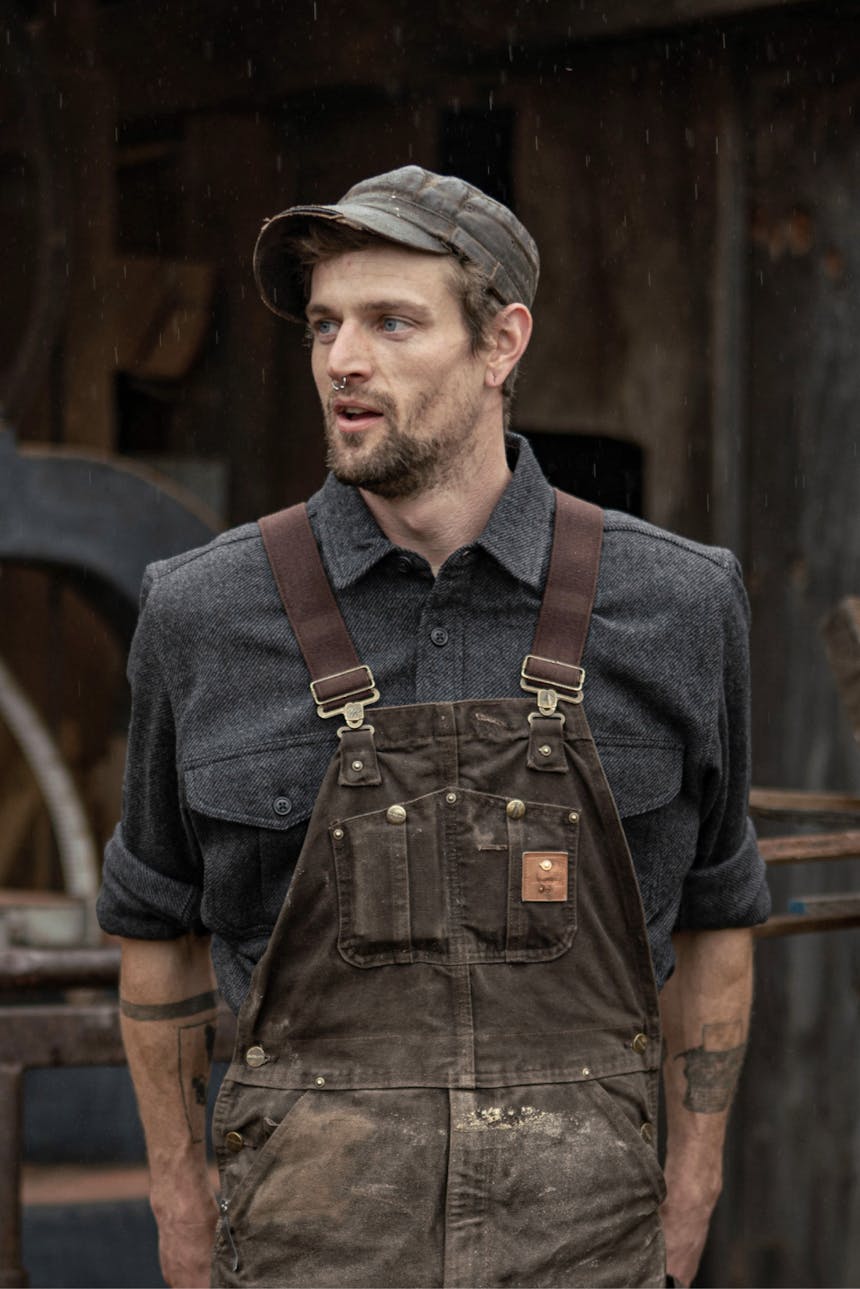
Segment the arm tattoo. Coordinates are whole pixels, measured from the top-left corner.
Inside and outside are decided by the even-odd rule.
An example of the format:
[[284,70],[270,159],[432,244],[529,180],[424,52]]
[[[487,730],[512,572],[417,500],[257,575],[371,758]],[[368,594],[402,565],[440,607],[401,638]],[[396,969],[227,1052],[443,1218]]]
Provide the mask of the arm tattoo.
[[742,1024],[740,1020],[703,1025],[701,1045],[679,1053],[674,1059],[684,1059],[687,1088],[683,1103],[688,1110],[698,1113],[719,1113],[729,1109],[742,1065],[746,1044],[744,1040]]
[[171,1003],[151,1005],[133,1003],[120,998],[120,1009],[123,1015],[130,1019],[138,1021],[162,1021],[182,1018],[217,1008],[218,995],[216,991],[208,991],[201,994]]
[[[178,1077],[189,1134],[193,1143],[204,1140],[208,1081],[215,1036],[215,1026],[210,1022],[197,1022],[178,1027]],[[204,1029],[203,1040],[201,1045],[199,1031],[202,1025]]]

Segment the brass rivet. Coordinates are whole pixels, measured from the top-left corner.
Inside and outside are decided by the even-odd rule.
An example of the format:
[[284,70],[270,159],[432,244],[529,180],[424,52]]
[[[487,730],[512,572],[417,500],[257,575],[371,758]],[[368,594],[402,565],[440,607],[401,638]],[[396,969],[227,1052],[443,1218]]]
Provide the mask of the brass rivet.
[[450,804],[456,803],[457,799],[457,794],[454,792],[448,792],[446,795],[446,801]]
[[577,811],[570,812],[568,817],[570,822],[578,822],[580,816]]
[[543,859],[545,860],[540,861],[540,865],[541,869],[547,871],[551,870],[553,866],[552,861],[548,859]]
[[549,757],[552,753],[552,749],[550,745],[546,744],[539,746],[538,750],[540,754],[545,757]]
[[401,805],[396,804],[389,807],[386,813],[386,818],[389,823],[398,824],[405,822],[407,815],[405,808]]
[[636,1034],[632,1040],[631,1045],[632,1049],[638,1054],[643,1054],[646,1050],[648,1046],[648,1037],[642,1032]]
[[586,1066],[582,1067],[581,1074],[584,1077],[589,1077],[591,1073],[590,1068]]
[[258,1045],[254,1045],[247,1050],[245,1058],[247,1065],[253,1068],[261,1067],[266,1061],[266,1055],[263,1048]]
[[364,763],[361,759],[357,759],[352,761],[351,765],[351,769],[356,773],[361,771],[364,767]]
[[506,812],[509,818],[514,819],[520,819],[526,814],[526,808],[525,803],[518,799],[512,799],[507,802],[506,808]]
[[335,827],[332,834],[334,838],[339,840],[344,837],[344,830],[339,827]]
[[244,1146],[244,1139],[241,1133],[234,1131],[229,1131],[225,1137],[225,1144],[232,1153],[238,1153]]
[[317,1087],[321,1087],[325,1086],[326,1081],[323,1076],[317,1076],[314,1081]]

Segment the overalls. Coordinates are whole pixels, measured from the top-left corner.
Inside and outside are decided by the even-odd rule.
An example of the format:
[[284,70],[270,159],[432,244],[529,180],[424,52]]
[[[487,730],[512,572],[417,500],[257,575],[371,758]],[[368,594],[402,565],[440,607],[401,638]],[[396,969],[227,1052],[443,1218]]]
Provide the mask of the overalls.
[[239,1016],[236,1052],[218,1098],[213,1129],[222,1182],[222,1209],[212,1269],[215,1285],[344,1286],[655,1286],[665,1284],[665,1257],[658,1208],[665,1192],[655,1142],[660,1048],[658,1005],[642,907],[627,844],[583,711],[581,661],[601,552],[602,512],[557,493],[553,552],[532,652],[522,665],[523,698],[376,708],[373,673],[359,662],[328,584],[303,506],[260,521],[269,561],[312,678],[319,715],[345,717],[281,914]]

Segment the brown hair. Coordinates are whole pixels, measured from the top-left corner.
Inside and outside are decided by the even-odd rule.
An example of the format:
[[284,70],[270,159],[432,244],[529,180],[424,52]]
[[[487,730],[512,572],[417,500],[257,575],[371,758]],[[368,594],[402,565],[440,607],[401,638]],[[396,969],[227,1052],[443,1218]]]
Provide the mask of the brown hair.
[[[494,293],[487,274],[475,265],[453,253],[449,256],[451,287],[459,303],[469,338],[471,353],[476,354],[489,345],[491,324],[504,305]],[[378,245],[399,245],[366,230],[317,220],[310,224],[305,232],[290,239],[290,246],[302,269],[304,301],[309,298],[312,271],[315,266],[347,252],[361,250]],[[508,427],[518,368],[514,367],[502,385],[504,427]]]

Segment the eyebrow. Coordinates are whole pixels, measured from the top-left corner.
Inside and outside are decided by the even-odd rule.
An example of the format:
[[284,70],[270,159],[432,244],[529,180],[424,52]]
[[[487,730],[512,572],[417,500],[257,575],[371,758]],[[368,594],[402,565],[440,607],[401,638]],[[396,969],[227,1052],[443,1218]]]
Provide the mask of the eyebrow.
[[[405,312],[420,319],[424,319],[430,316],[430,309],[416,301],[405,298],[390,298],[367,301],[359,306],[360,312],[368,314],[396,314]],[[321,302],[310,302],[306,309],[306,315],[309,321],[313,318],[326,317],[337,314],[338,310]]]

